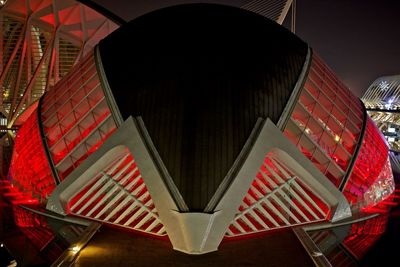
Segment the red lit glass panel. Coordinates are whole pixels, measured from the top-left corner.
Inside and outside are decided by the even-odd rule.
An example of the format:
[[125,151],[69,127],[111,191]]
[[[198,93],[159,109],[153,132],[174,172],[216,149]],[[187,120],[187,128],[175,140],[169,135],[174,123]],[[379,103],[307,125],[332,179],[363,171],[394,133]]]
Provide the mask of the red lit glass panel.
[[93,52],[72,69],[70,73],[53,88],[44,98],[41,114],[47,143],[60,178],[62,180],[86,159],[92,153],[98,149],[116,128],[105,98],[96,69]]
[[8,175],[13,184],[21,189],[21,191],[28,192],[34,197],[40,200],[44,200],[51,194],[55,187],[55,181],[51,173],[51,170],[47,159],[45,153],[39,130],[37,110],[36,112],[35,110],[19,130],[15,140],[15,144],[12,157],[9,173]]
[[29,211],[14,204],[13,208],[13,212],[15,224],[18,226],[21,231],[31,242],[39,251],[43,250],[55,237],[53,232],[47,225],[45,217]]
[[[356,161],[352,173],[349,178],[343,191],[344,194],[351,204],[361,207],[365,207],[369,199],[370,198],[365,199],[365,193],[370,189],[381,173],[385,166],[390,169],[390,163],[388,166],[388,148],[382,135],[372,120],[368,116],[364,138]],[[393,177],[391,176],[386,179],[393,179]],[[387,178],[380,178],[384,180]]]
[[339,187],[348,168],[355,150],[359,137],[362,125],[363,111],[359,99],[354,96],[346,86],[339,81],[333,73],[323,62],[318,56],[314,54],[310,70],[306,81],[300,95],[299,100],[294,109],[290,119],[284,131],[284,133],[314,164],[335,186]]
[[394,197],[395,184],[393,174],[391,167],[389,158],[387,158],[386,162],[382,168],[381,172],[377,178],[374,182],[364,194],[364,200],[363,211],[368,211],[373,212],[378,211],[382,212],[387,212],[388,208],[393,205],[396,205],[397,203],[390,201],[392,197]]
[[343,242],[344,246],[358,259],[361,259],[368,251],[372,246],[381,236],[385,232],[389,216],[389,212],[370,219],[357,223],[352,224],[351,230],[350,232]]

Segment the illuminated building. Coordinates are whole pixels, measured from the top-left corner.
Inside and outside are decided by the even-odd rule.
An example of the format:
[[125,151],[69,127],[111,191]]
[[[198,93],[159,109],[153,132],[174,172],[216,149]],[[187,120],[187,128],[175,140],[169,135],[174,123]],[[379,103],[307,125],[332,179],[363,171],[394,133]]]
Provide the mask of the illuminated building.
[[399,152],[400,150],[399,135],[400,125],[399,121],[400,105],[399,97],[400,75],[388,76],[377,78],[370,86],[362,98],[368,111],[369,116],[374,120],[378,127],[383,133],[392,151]]
[[190,254],[202,254],[217,250],[221,242],[238,237],[251,238],[256,234],[311,225],[316,230],[327,225],[354,224],[341,244],[357,258],[361,257],[385,229],[394,183],[387,146],[379,130],[367,114],[364,106],[305,42],[276,23],[262,16],[235,7],[201,4],[169,7],[149,13],[123,25],[105,38],[77,62],[68,73],[44,95],[18,132],[8,177],[14,186],[27,195],[23,201],[36,201],[55,213],[86,218],[154,236],[167,236],[174,249]]
[[[68,73],[72,66],[87,54],[100,40],[119,26],[92,9],[74,0],[59,1],[23,0],[18,1],[12,0],[0,2],[0,30],[1,34],[0,41],[0,109],[1,115],[0,130],[2,137],[0,144],[1,150],[7,150],[15,132],[37,105],[39,98]],[[6,165],[9,160],[7,156],[7,151],[0,151],[0,160]],[[5,166],[1,166],[0,173],[6,173]],[[24,115],[20,116],[29,106],[30,108]],[[8,135],[3,134],[8,131]]]

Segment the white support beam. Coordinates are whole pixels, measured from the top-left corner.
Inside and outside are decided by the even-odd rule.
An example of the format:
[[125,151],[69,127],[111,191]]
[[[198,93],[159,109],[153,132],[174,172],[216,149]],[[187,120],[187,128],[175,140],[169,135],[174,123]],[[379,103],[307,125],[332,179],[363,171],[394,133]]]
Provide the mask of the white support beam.
[[27,44],[26,39],[28,36],[30,27],[29,20],[29,16],[26,20],[25,25],[26,25],[24,33],[21,33],[21,35],[24,35],[24,41],[22,44],[22,50],[20,54],[18,66],[17,64],[17,74],[13,90],[12,89],[13,93],[12,101],[8,118],[9,122],[13,114],[17,99],[19,96],[19,91],[20,85],[22,78],[22,74],[24,63],[27,48]]
[[19,103],[17,107],[13,113],[11,118],[8,122],[8,123],[7,127],[11,127],[15,121],[17,117],[19,111],[22,109],[23,105],[31,91],[36,81],[36,79],[40,73],[40,71],[52,48],[53,41],[55,37],[55,32],[53,32],[52,38],[48,45],[47,46],[45,51],[39,63],[36,68],[31,80],[29,82],[27,86],[24,91],[22,98]]
[[55,38],[54,36],[53,43],[51,49],[50,60],[49,58],[49,63],[46,80],[45,91],[46,93],[50,88],[50,82],[53,76],[55,82],[55,77],[54,70],[56,54],[57,53],[55,47],[56,43],[55,43],[58,38],[58,31],[55,32]]

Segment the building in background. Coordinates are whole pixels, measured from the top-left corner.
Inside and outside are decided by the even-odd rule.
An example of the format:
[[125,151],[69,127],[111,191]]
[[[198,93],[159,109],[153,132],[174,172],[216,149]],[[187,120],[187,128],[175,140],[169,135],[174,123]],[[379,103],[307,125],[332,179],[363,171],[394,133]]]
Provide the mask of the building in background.
[[[235,7],[210,4],[177,5],[151,12],[123,25],[112,33],[102,32],[103,41],[78,46],[69,70],[60,76],[60,62],[47,65],[45,95],[38,98],[37,104],[23,113],[24,122],[17,134],[7,179],[11,183],[14,194],[8,196],[16,209],[16,220],[22,216],[18,206],[44,207],[51,212],[70,217],[79,217],[153,236],[169,239],[174,249],[190,254],[203,254],[217,250],[222,241],[233,240],[240,247],[241,240],[277,230],[290,231],[295,227],[302,227],[310,232],[308,241],[318,245],[327,260],[334,261],[336,249],[359,260],[385,230],[395,186],[391,167],[389,150],[384,137],[368,115],[364,105],[335,75],[317,54],[307,44],[278,24],[261,15]],[[80,37],[85,35],[86,24],[79,20],[75,28],[69,24],[60,28],[81,30]],[[291,2],[277,1],[287,14]],[[349,225],[337,235],[333,229],[339,225]],[[88,8],[77,4],[81,19]],[[114,25],[106,30],[113,30],[118,27],[102,17],[103,23]],[[4,117],[8,127],[14,116],[9,115]],[[245,7],[258,6],[255,1]],[[19,103],[27,103],[23,95]],[[25,2],[30,5],[36,1]]]
[[362,100],[365,104],[369,115],[375,122],[384,135],[391,149],[395,152],[400,152],[399,134],[400,128],[400,102],[399,98],[400,88],[400,75],[394,76],[386,76],[376,79],[370,86],[362,98]]

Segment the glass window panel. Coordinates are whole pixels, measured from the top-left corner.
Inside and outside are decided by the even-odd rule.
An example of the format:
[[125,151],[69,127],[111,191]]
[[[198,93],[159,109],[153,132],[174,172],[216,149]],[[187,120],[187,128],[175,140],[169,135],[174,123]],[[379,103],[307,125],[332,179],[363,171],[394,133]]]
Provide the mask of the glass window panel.
[[71,102],[70,101],[66,101],[63,106],[60,107],[57,111],[58,118],[61,120],[61,119],[73,109],[73,106]]
[[58,118],[55,116],[53,116],[51,117],[45,121],[42,122],[43,126],[46,128],[50,128],[54,126],[58,121]]
[[54,105],[52,105],[48,108],[44,108],[47,106],[43,105],[42,106],[42,121],[44,121],[48,118],[54,115],[56,111],[56,109]]
[[97,105],[93,110],[93,114],[97,123],[97,124],[104,120],[110,112],[110,111],[106,102],[105,99]]
[[82,144],[75,148],[73,152],[71,153],[71,157],[74,162],[75,167],[79,165],[82,161],[82,160],[86,159],[87,155],[87,149],[85,144],[83,142]]
[[308,122],[306,128],[305,133],[309,135],[309,136],[314,142],[318,143],[318,142],[320,139],[322,132],[323,134],[323,129],[319,123],[312,117],[311,117]]
[[58,104],[62,105],[68,101],[72,92],[70,91],[72,90],[67,90],[57,99],[57,103],[60,103]]
[[346,119],[347,121],[347,116],[335,106],[332,109],[332,111],[331,115],[335,117],[337,121],[338,120],[342,125],[345,125]]
[[[111,116],[99,127],[99,131],[103,140],[105,140],[116,128],[116,126],[112,117]],[[299,132],[301,131],[297,128]]]
[[343,131],[342,125],[338,125],[340,124],[332,117],[329,117],[328,121],[326,123],[326,130],[331,134],[334,139],[338,139],[342,133]]
[[349,110],[348,105],[347,105],[342,101],[338,98],[335,99],[335,104],[339,110],[341,110],[344,114],[348,114]]
[[324,132],[320,140],[319,145],[331,158],[336,148],[337,144],[333,139],[331,135],[326,132]]
[[86,81],[84,85],[85,89],[85,90],[88,94],[91,90],[99,85],[99,78],[98,80],[97,76],[95,76],[91,77],[87,82]]
[[65,137],[67,146],[68,146],[68,150],[71,151],[81,140],[82,139],[80,131],[78,127],[75,127],[71,129]]
[[51,152],[54,163],[56,164],[62,160],[68,153],[67,147],[65,144],[64,139],[62,139],[56,143],[51,149]]
[[90,107],[88,102],[87,99],[83,99],[76,107],[74,111],[77,117],[80,118],[82,117],[89,111]]
[[294,110],[292,115],[293,119],[300,128],[304,130],[308,120],[310,116],[308,112],[306,112],[304,108],[299,104],[297,104]]
[[100,133],[98,131],[94,131],[85,141],[85,142],[87,145],[88,150],[89,150],[94,147],[96,149],[97,149],[99,145],[102,141],[102,139]]
[[83,138],[85,138],[91,132],[94,127],[96,127],[96,122],[93,117],[93,115],[92,113],[88,113],[84,119],[79,123],[79,127],[81,130],[82,139]]
[[293,144],[297,145],[299,141],[302,134],[302,132],[295,123],[291,120],[289,120],[286,127],[284,134],[291,140]]
[[70,157],[66,157],[57,167],[58,173],[60,177],[62,180],[66,178],[69,173],[74,169],[73,167],[73,163],[71,158]]
[[334,91],[333,91],[325,84],[324,84],[320,86],[320,89],[323,94],[329,99],[332,101],[334,101],[336,99],[336,95]]
[[308,76],[314,83],[317,87],[320,87],[322,84],[322,80],[319,75],[315,73],[315,70],[311,69],[310,68],[309,76]]
[[330,163],[325,174],[330,181],[337,187],[339,187],[340,184],[343,177],[343,173],[339,168],[339,167],[332,163]]
[[304,91],[300,96],[300,101],[303,105],[305,107],[311,112],[313,109],[316,102],[314,98],[306,91]]
[[357,126],[357,128],[361,129],[362,125],[362,121],[359,117],[354,114],[355,113],[350,112],[348,115],[349,120],[355,125]]
[[[317,86],[309,79],[307,79],[306,84],[305,82],[304,88],[308,91],[310,95],[314,96],[314,98],[317,98],[320,92]],[[305,93],[304,90],[302,94]]]
[[353,154],[354,150],[355,149],[357,140],[356,139],[354,135],[347,131],[343,131],[340,141],[340,142],[345,149],[351,154]]
[[361,130],[360,129],[362,128],[357,127],[349,120],[348,119],[345,123],[345,128],[356,137],[358,138],[358,136]]
[[331,100],[329,99],[328,98],[325,94],[319,94],[318,99],[319,100],[317,100],[320,105],[324,107],[327,111],[330,111],[332,108],[333,104]]
[[330,162],[330,157],[329,159],[327,154],[318,149],[316,149],[313,155],[312,160],[312,161],[321,172],[324,173]]
[[344,172],[345,170],[346,172],[350,157],[349,155],[342,147],[338,146],[335,151],[333,158],[335,160],[336,164],[340,166]]
[[[62,131],[62,134],[64,134],[70,130],[76,121],[76,118],[74,113],[72,112],[70,112],[68,115],[63,118],[60,122],[60,127]],[[71,111],[73,110],[69,110]]]
[[46,138],[47,136],[47,142],[49,146],[50,147],[61,138],[62,135],[61,130],[58,123],[55,126],[50,129],[49,130],[47,133]]
[[102,90],[99,86],[92,90],[92,91],[88,96],[88,101],[91,107],[93,107],[99,103],[104,97],[104,95]]
[[305,156],[309,158],[312,158],[313,153],[316,148],[315,144],[305,135],[303,134],[300,139],[300,141],[298,145],[300,149]]

